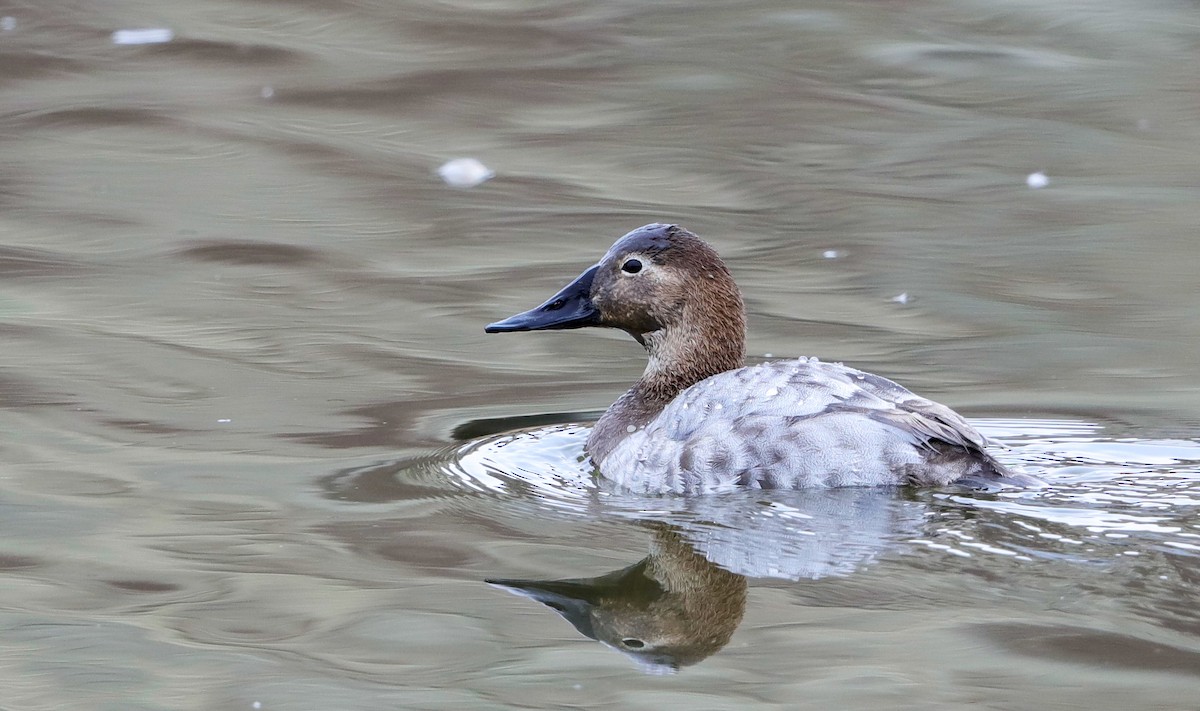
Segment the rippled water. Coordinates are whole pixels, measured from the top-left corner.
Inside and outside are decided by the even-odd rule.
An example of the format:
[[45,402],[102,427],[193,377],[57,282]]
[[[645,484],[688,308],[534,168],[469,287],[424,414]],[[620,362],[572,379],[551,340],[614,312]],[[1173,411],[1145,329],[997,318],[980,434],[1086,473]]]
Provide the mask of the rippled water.
[[[1200,14],[1188,3],[776,2],[203,2],[0,2],[0,427],[0,689],[0,709],[521,708],[1194,708],[1200,667],[1200,370],[1200,296],[1195,279],[1200,113],[1195,81]],[[900,490],[730,494],[699,499],[631,498],[597,485],[581,455],[587,425],[642,369],[642,353],[627,339],[604,333],[483,335],[481,325],[541,301],[633,226],[660,220],[683,222],[719,247],[747,296],[753,357],[815,355],[877,372],[958,409],[1005,446],[1001,459],[1050,482],[1039,491]],[[471,157],[495,175],[471,188],[447,186],[438,167]]]

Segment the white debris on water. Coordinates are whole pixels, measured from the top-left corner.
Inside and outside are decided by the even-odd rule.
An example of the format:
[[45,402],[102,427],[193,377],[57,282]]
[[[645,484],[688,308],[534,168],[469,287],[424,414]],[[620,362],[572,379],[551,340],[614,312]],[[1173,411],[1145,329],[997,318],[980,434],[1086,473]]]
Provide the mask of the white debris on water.
[[260,94],[263,99],[269,99],[273,98],[275,92],[272,86],[265,86],[260,90]]
[[113,43],[119,45],[137,45],[166,43],[174,40],[174,32],[168,28],[140,28],[138,29],[124,29],[113,32],[112,37]]
[[217,420],[217,422],[223,424],[231,423],[233,419],[229,418],[221,418]]
[[7,31],[13,31],[16,27],[16,19],[11,16],[5,16],[0,19],[0,30]]
[[890,301],[898,304],[905,305],[909,302],[910,298],[909,294],[906,291],[891,298]]
[[826,259],[836,259],[843,255],[837,250],[830,249],[822,252],[822,257]]
[[1049,184],[1049,180],[1045,173],[1039,171],[1029,174],[1026,181],[1029,188],[1036,189],[1044,188]]
[[471,158],[459,158],[448,161],[437,169],[438,174],[446,184],[455,187],[467,188],[474,187],[494,177],[495,173],[477,159]]

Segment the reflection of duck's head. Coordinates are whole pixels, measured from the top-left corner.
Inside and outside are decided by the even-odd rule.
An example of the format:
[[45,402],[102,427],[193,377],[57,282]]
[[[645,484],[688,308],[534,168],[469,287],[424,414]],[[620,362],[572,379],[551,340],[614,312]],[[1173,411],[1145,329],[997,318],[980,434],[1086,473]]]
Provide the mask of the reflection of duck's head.
[[662,527],[657,534],[649,556],[635,565],[599,577],[553,581],[535,580],[492,580],[488,582],[554,608],[581,633],[628,655],[648,672],[665,673],[700,661],[725,646],[742,618],[746,601],[746,579],[708,562],[672,532]]

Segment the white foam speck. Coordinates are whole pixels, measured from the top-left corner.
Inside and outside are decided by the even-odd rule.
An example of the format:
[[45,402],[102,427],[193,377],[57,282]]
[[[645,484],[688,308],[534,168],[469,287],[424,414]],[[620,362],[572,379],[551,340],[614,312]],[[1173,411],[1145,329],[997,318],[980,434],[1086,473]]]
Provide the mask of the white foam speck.
[[143,28],[141,29],[124,29],[113,32],[112,37],[113,43],[119,45],[134,45],[153,44],[170,42],[175,38],[172,30],[168,28]]
[[275,93],[273,87],[269,86],[263,86],[260,92],[261,97],[265,99],[269,99],[273,97]]
[[765,352],[764,357],[768,358],[772,358],[774,354],[770,353],[766,353]]
[[1039,171],[1029,174],[1026,181],[1028,186],[1033,189],[1037,189],[1047,187],[1049,180],[1045,173]]
[[823,251],[822,256],[826,259],[835,259],[839,258],[842,254],[838,251],[833,249]]
[[259,701],[254,701],[251,705],[253,709],[261,709],[263,704]]
[[0,19],[0,30],[7,31],[13,31],[16,27],[16,19],[11,16],[5,16]]
[[907,304],[911,298],[907,292],[904,292],[890,299],[891,302],[896,303],[903,305]]
[[219,423],[225,424],[226,423],[230,423],[232,422],[231,418],[221,418],[216,421]]
[[630,425],[626,428],[628,433],[632,433],[636,432],[637,428],[633,425]]
[[474,187],[494,177],[495,173],[481,162],[473,158],[459,158],[448,161],[437,169],[438,174],[447,185],[464,188]]

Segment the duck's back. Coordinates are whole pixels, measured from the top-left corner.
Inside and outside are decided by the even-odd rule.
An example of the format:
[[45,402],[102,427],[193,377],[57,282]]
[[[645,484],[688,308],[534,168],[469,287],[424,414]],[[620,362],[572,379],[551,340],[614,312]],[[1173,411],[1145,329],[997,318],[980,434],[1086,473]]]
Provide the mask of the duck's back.
[[767,363],[716,374],[684,390],[645,427],[627,435],[600,463],[602,474],[624,488],[648,492],[698,492],[735,487],[796,488],[900,484],[944,484],[967,476],[1002,477],[1008,473],[984,451],[985,439],[961,417],[947,407],[918,396],[890,380],[834,363],[802,359]]

